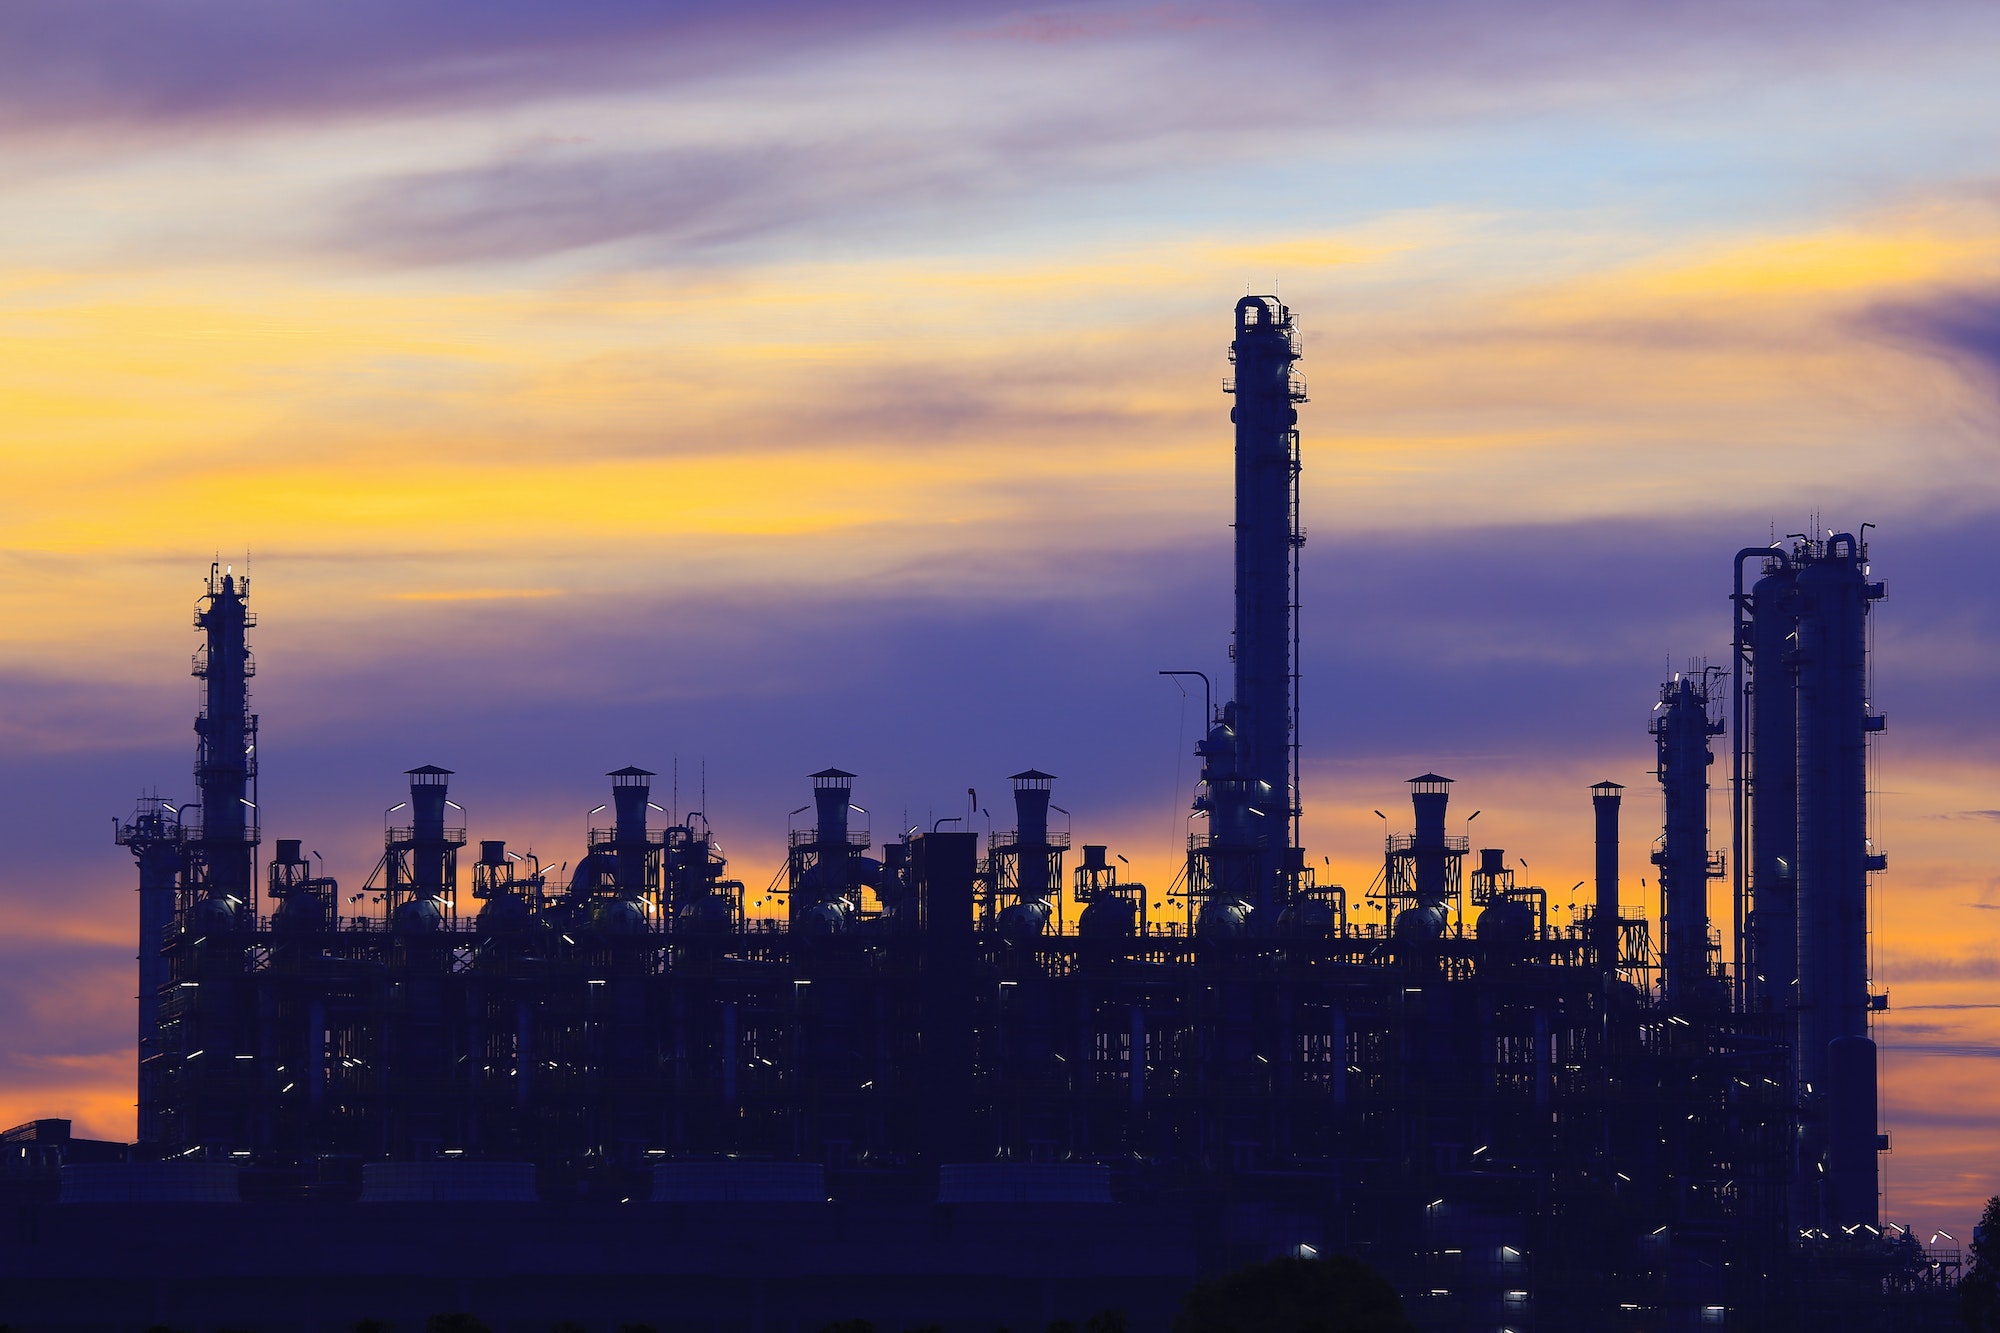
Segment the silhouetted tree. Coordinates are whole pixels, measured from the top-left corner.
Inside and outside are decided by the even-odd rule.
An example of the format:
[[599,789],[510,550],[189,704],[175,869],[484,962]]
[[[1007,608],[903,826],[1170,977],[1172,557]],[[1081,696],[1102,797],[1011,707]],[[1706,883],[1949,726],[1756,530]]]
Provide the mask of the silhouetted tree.
[[837,1321],[823,1326],[818,1333],[875,1333],[874,1325],[870,1321],[863,1319],[850,1319],[852,1320]]
[[1189,1293],[1173,1326],[1173,1333],[1415,1333],[1414,1327],[1404,1315],[1400,1298],[1387,1281],[1361,1261],[1345,1256],[1324,1258],[1287,1257],[1260,1264],[1202,1283]]
[[1107,1309],[1094,1314],[1086,1321],[1085,1333],[1128,1333],[1128,1320],[1121,1310]]
[[1995,1196],[1988,1201],[1974,1234],[1970,1248],[1971,1262],[1959,1285],[1960,1317],[1965,1327],[1973,1333],[2000,1333],[2000,1196]]
[[370,1318],[363,1318],[353,1325],[352,1333],[393,1333],[393,1326],[386,1321]]

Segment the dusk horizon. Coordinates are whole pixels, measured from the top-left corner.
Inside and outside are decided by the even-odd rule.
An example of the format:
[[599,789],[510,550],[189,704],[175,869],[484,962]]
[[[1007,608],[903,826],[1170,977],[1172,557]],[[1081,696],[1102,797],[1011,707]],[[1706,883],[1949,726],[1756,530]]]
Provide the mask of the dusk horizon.
[[[1653,710],[1676,673],[1731,669],[1736,552],[1859,533],[1886,595],[1868,605],[1867,793],[1870,1032],[1879,1049],[1880,1221],[1963,1244],[2000,1182],[2000,593],[1991,574],[2000,492],[2000,148],[1993,136],[2000,14],[1981,4],[1427,4],[852,5],[268,6],[35,0],[0,13],[0,341],[6,487],[0,487],[0,843],[0,1119],[68,1118],[79,1139],[137,1140],[136,870],[111,833],[141,795],[194,800],[196,607],[214,565],[248,582],[260,877],[279,839],[298,839],[345,896],[363,891],[418,765],[447,768],[472,851],[486,838],[570,872],[585,861],[615,769],[644,767],[663,823],[703,816],[753,918],[787,919],[782,885],[821,769],[846,769],[876,850],[913,832],[1012,829],[1011,775],[1052,774],[1065,887],[1085,844],[1103,845],[1158,919],[1194,920],[1185,898],[1204,732],[1232,690],[1233,342],[1251,296],[1295,319],[1298,470],[1296,784],[1302,862],[1390,938],[1394,914],[1366,897],[1413,826],[1411,778],[1451,778],[1449,829],[1546,894],[1548,931],[1589,929],[1595,783],[1623,783],[1620,904],[1659,940],[1662,800]],[[1713,742],[1706,847],[1730,852],[1732,722]],[[1730,968],[1731,860],[1706,900]]]

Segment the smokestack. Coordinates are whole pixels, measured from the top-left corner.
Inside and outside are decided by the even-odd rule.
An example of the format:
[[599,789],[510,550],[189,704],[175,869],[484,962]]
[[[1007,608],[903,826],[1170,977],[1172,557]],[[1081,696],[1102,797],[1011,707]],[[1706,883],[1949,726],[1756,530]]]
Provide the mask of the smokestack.
[[1614,972],[1618,964],[1619,870],[1619,825],[1622,785],[1608,780],[1591,787],[1595,820],[1595,902],[1592,937],[1599,970],[1606,973]]

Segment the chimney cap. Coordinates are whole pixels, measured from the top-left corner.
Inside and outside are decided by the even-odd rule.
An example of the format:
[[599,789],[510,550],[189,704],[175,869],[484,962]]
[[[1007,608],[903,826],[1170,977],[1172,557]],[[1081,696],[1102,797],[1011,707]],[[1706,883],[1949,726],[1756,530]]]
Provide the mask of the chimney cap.
[[1623,790],[1624,785],[1607,780],[1592,785],[1591,790],[1595,792],[1606,792]]
[[606,776],[617,777],[647,777],[656,776],[655,772],[631,765],[629,765],[621,769],[609,772]]
[[1047,781],[1051,782],[1055,780],[1055,775],[1043,772],[1037,769],[1031,768],[1010,776],[1011,781],[1020,782]]

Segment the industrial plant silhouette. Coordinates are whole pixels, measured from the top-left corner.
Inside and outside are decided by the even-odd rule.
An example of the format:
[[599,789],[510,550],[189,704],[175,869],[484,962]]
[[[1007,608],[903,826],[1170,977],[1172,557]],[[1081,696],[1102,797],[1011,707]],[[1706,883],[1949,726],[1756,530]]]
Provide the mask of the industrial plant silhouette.
[[[1280,1255],[1356,1254],[1391,1278],[1420,1328],[1779,1328],[1837,1300],[1853,1314],[1943,1288],[1956,1269],[1878,1217],[1877,1067],[1866,947],[1870,876],[1886,867],[1867,829],[1870,609],[1882,595],[1863,539],[1834,532],[1736,552],[1731,668],[1686,670],[1664,684],[1652,717],[1665,829],[1643,839],[1662,908],[1647,918],[1620,861],[1621,786],[1585,790],[1597,833],[1595,899],[1563,925],[1502,852],[1447,833],[1450,777],[1411,778],[1412,831],[1387,835],[1378,879],[1362,891],[1322,882],[1300,844],[1300,348],[1292,314],[1275,296],[1251,296],[1234,307],[1235,614],[1229,699],[1209,708],[1186,864],[1169,890],[1125,881],[1110,850],[1051,827],[1052,774],[1014,773],[1015,827],[984,839],[952,820],[881,836],[854,818],[860,777],[834,766],[810,775],[813,822],[790,833],[782,920],[753,917],[702,815],[660,810],[643,767],[611,772],[607,816],[566,874],[486,840],[467,870],[446,768],[414,767],[364,891],[344,892],[288,837],[260,873],[248,579],[214,568],[199,603],[197,799],[144,798],[117,831],[140,872],[138,1143],[120,1151],[66,1143],[54,1121],[14,1132],[22,1160],[63,1162],[4,1278],[15,1321],[333,1326],[464,1308],[500,1329],[576,1318],[705,1329],[811,1329],[836,1318],[1021,1329],[1115,1305],[1139,1328],[1160,1327],[1196,1279]],[[1709,809],[1717,740],[1727,748],[1728,836],[1711,839]],[[1711,881],[1729,880],[1729,918],[1709,919]]]

